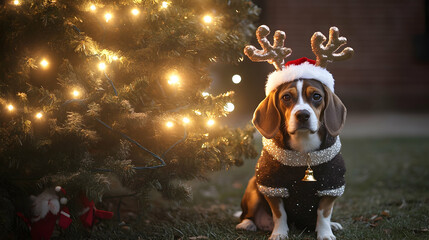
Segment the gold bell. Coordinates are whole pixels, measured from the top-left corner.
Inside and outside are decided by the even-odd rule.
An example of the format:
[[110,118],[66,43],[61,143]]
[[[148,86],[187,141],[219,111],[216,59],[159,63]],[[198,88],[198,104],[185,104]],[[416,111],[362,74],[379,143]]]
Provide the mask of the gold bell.
[[303,181],[310,181],[308,182],[318,181],[314,178],[313,174],[313,171],[309,166],[305,172],[305,175],[302,180]]

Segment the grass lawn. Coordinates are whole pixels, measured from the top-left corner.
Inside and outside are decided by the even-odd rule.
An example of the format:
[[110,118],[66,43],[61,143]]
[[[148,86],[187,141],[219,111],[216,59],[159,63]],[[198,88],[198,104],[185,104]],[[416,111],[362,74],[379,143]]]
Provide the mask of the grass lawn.
[[[342,139],[343,147],[342,151],[347,167],[347,185],[345,193],[336,203],[332,219],[343,224],[344,230],[335,233],[338,239],[429,239],[429,138],[397,138],[395,139]],[[208,182],[192,182],[194,197],[192,203],[179,205],[170,203],[164,203],[163,207],[154,209],[153,213],[144,220],[137,226],[132,226],[136,231],[130,229],[130,236],[141,239],[268,239],[269,232],[247,232],[234,230],[239,220],[232,215],[240,209],[240,201],[248,180],[253,175],[254,167],[256,160],[248,160],[244,166],[213,174]],[[289,234],[290,239],[315,239],[316,234],[312,232],[308,233],[292,228]]]

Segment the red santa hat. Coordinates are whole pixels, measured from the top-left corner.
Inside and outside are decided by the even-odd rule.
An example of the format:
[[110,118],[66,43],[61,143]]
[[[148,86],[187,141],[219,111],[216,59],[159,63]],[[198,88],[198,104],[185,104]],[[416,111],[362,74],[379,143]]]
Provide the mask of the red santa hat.
[[279,71],[275,71],[268,75],[265,90],[266,95],[268,96],[270,92],[279,86],[284,83],[291,82],[298,79],[314,79],[319,81],[327,87],[334,93],[334,79],[332,75],[329,71],[324,68],[315,65],[316,61],[304,57],[299,59],[287,62],[284,68]]
[[67,196],[65,189],[60,186],[56,186],[55,189],[55,191],[61,195],[60,198],[60,203],[63,205],[67,204],[68,200],[67,201],[66,194]]

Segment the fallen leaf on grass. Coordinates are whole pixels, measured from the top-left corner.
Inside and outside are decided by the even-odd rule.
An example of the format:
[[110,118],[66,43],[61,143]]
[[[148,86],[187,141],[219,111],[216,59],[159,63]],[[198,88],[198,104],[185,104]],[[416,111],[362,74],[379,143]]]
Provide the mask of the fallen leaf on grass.
[[400,209],[404,208],[407,204],[405,200],[406,199],[402,199],[402,202],[400,206],[399,205],[399,209]]
[[424,228],[420,229],[413,229],[413,232],[418,233],[425,232],[429,232],[429,229],[427,228]]
[[369,218],[367,218],[363,216],[353,218],[353,220],[359,222],[363,222],[367,223],[367,226],[374,227],[378,226],[380,221],[386,218],[390,218],[390,214],[389,210],[384,210],[379,214],[382,216],[380,216],[376,214],[373,215]]
[[362,217],[364,216],[361,216],[353,218],[354,221],[360,221],[367,222],[368,220],[369,219]]
[[207,239],[209,238],[206,236],[196,236],[194,237],[189,237],[190,240]]
[[390,211],[389,210],[385,210],[381,212],[381,215],[386,217],[390,217]]
[[369,226],[374,227],[378,226],[378,223],[369,223]]

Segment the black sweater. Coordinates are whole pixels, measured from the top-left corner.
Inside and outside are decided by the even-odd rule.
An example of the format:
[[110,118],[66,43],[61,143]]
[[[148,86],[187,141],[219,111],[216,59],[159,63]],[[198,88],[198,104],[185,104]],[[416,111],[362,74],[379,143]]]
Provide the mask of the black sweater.
[[339,152],[332,160],[310,167],[313,169],[316,182],[305,182],[301,180],[304,176],[307,166],[290,166],[284,165],[275,159],[264,149],[260,157],[256,166],[256,179],[258,187],[261,193],[268,196],[282,196],[285,208],[287,214],[288,222],[294,222],[298,228],[306,228],[309,230],[314,230],[317,218],[317,209],[321,196],[341,196],[344,191],[345,181],[345,167],[344,160]]

